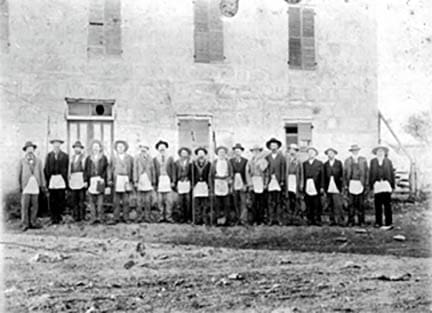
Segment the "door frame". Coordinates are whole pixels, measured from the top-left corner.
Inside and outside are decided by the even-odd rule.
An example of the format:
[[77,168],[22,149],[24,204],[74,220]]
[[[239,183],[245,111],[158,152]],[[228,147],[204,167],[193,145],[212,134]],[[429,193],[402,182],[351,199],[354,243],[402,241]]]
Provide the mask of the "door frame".
[[180,142],[180,133],[179,129],[180,123],[183,120],[206,120],[208,123],[208,131],[209,129],[208,138],[208,145],[209,155],[214,152],[214,147],[213,149],[211,142],[212,144],[213,123],[213,115],[211,114],[178,114],[176,115],[177,135],[177,146],[179,146]]

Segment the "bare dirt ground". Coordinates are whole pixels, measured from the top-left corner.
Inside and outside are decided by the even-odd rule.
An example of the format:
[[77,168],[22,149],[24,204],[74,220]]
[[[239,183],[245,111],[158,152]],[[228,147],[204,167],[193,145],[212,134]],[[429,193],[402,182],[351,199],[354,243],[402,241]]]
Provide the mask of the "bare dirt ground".
[[[1,240],[5,257],[5,284],[6,312],[248,312],[432,312],[432,298],[430,286],[432,282],[430,241],[431,231],[429,224],[431,214],[426,204],[404,204],[395,209],[395,230],[384,231],[368,227],[361,231],[356,228],[324,227],[257,227],[209,228],[202,226],[158,224],[104,225],[68,224],[20,233],[15,222],[9,224]],[[393,240],[394,235],[405,235],[406,241]]]

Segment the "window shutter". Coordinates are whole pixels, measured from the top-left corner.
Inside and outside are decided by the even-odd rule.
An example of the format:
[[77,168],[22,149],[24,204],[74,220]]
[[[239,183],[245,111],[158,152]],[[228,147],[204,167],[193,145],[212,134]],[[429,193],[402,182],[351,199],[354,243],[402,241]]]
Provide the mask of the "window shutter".
[[301,13],[300,8],[296,7],[289,7],[288,13],[289,15],[289,63],[290,67],[302,67],[302,60],[301,37]]
[[210,0],[208,17],[209,19],[209,55],[210,61],[216,61],[216,62],[224,60],[223,39],[223,23],[221,19],[221,14],[220,10],[219,1],[215,0]]
[[302,17],[304,22],[302,23],[303,29],[303,38],[302,42],[303,66],[306,69],[312,69],[316,66],[315,51],[315,33],[314,16],[315,14],[313,9],[304,9]]
[[121,55],[122,50],[121,47],[121,0],[105,0],[105,26],[104,30],[105,40],[106,53],[110,55]]
[[312,124],[310,123],[299,123],[298,126],[298,142],[300,146],[306,146],[310,144],[312,140]]
[[88,51],[89,55],[102,55],[105,53],[104,42],[104,0],[90,0],[89,7],[89,16],[88,39]]
[[194,7],[194,54],[195,62],[208,63],[210,59],[209,58],[209,33],[208,16],[208,12],[209,0],[195,0]]

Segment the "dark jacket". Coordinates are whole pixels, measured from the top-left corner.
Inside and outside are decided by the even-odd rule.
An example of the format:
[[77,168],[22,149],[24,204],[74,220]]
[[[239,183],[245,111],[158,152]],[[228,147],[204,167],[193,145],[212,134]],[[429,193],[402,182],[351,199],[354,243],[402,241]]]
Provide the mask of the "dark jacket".
[[205,160],[205,162],[201,165],[200,166],[198,160],[197,160],[193,162],[194,169],[193,167],[193,184],[195,185],[199,182],[206,182],[210,187],[210,172],[211,164],[209,161]]
[[46,158],[44,172],[47,184],[49,185],[49,182],[52,175],[61,175],[65,182],[67,188],[68,185],[68,178],[69,162],[69,158],[67,154],[63,151],[59,151],[58,157],[56,160],[54,150],[48,153]]
[[330,166],[330,162],[326,161],[324,164],[324,188],[325,192],[327,192],[329,185],[331,176],[335,177],[334,178],[335,183],[340,193],[343,189],[343,166],[341,161],[336,159],[335,160],[333,166]]
[[[368,170],[368,166],[366,158],[364,157],[359,156],[358,159],[359,168],[360,174],[360,180],[362,184],[365,188],[368,186],[368,177],[369,175]],[[354,178],[353,177],[353,168],[354,162],[353,157],[350,157],[345,160],[344,169],[344,176],[345,186],[349,186],[349,181]]]
[[298,157],[294,159],[288,154],[286,157],[286,180],[288,183],[288,176],[290,175],[290,171],[291,171],[296,175],[297,189],[298,192],[303,190],[303,182],[304,184],[303,175],[303,166],[302,162],[298,159]]
[[231,164],[233,171],[233,175],[234,177],[236,173],[240,173],[244,185],[245,184],[246,186],[247,182],[246,173],[248,160],[246,158],[242,157],[240,157],[240,161],[237,160],[237,158],[232,158],[229,160]]
[[192,163],[190,159],[188,159],[185,165],[182,164],[182,160],[178,159],[175,163],[175,172],[176,184],[180,181],[192,181]]
[[90,179],[91,177],[100,176],[104,181],[106,185],[108,181],[108,160],[106,156],[102,155],[98,160],[96,163],[92,160],[91,156],[87,156],[86,160],[85,161],[84,180],[90,185]]
[[124,175],[128,176],[130,184],[131,183],[133,182],[133,170],[134,160],[132,156],[128,154],[125,154],[124,158],[122,161],[118,155],[117,155],[112,158],[111,165],[109,180],[113,182],[115,187],[116,180],[118,175]]
[[386,157],[385,157],[381,166],[379,166],[378,160],[379,159],[375,158],[370,161],[370,163],[369,184],[371,189],[372,189],[375,182],[378,181],[385,180],[389,181],[390,184],[393,189],[395,188],[395,175],[393,166],[391,161]]
[[140,154],[134,158],[134,162],[133,171],[134,182],[137,183],[139,182],[140,175],[146,172],[150,181],[153,186],[156,186],[156,176],[155,171],[154,162],[151,156],[144,157],[144,155]]
[[230,185],[232,183],[233,175],[233,171],[232,166],[229,160],[230,159],[226,159],[227,163],[228,172],[226,176],[221,177],[221,176],[216,175],[216,170],[218,159],[215,159],[211,165],[210,172],[210,185],[212,189],[214,186],[214,180],[217,178],[222,179],[226,179]]
[[[175,176],[176,172],[176,168],[173,157],[169,156],[167,156],[166,165],[166,172],[172,184],[176,183],[176,178]],[[161,174],[161,164],[158,158],[159,157],[154,157],[154,159],[153,159],[156,177],[156,186],[157,186],[159,182],[159,178]]]
[[271,153],[266,156],[266,160],[267,160],[269,164],[268,169],[268,174],[270,181],[272,175],[275,175],[277,180],[280,185],[284,185],[285,184],[286,174],[286,162],[285,158],[282,154],[281,152],[278,152],[276,157],[274,160]]
[[312,178],[314,181],[315,187],[318,192],[320,192],[320,189],[324,187],[324,181],[323,164],[322,162],[316,159],[315,159],[311,165],[308,160],[303,163],[304,177],[303,187],[303,191],[305,191],[306,187],[306,183],[307,179]]

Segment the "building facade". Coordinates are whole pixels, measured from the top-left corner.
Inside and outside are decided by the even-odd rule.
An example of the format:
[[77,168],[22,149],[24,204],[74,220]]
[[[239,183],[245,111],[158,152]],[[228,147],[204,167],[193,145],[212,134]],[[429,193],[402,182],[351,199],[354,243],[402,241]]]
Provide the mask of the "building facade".
[[345,155],[349,144],[357,143],[364,147],[366,156],[377,142],[377,56],[376,23],[373,1],[323,0],[304,0],[295,5],[282,0],[240,0],[236,14],[221,14],[222,0],[135,1],[129,0],[58,0],[10,1],[4,0],[1,5],[1,94],[3,143],[0,147],[3,156],[2,171],[2,186],[4,193],[17,190],[16,175],[11,173],[22,154],[21,145],[27,140],[33,140],[38,146],[38,153],[43,159],[47,151],[49,138],[56,136],[66,139],[65,150],[69,150],[73,141],[80,139],[87,145],[92,138],[102,139],[109,153],[114,139],[126,139],[135,153],[139,141],[147,142],[152,148],[158,139],[168,140],[173,155],[180,145],[206,145],[212,149],[214,142],[229,146],[240,141],[246,148],[258,142],[262,144],[270,137],[278,137],[286,144],[296,142],[302,146],[314,145],[321,151],[331,145]]

